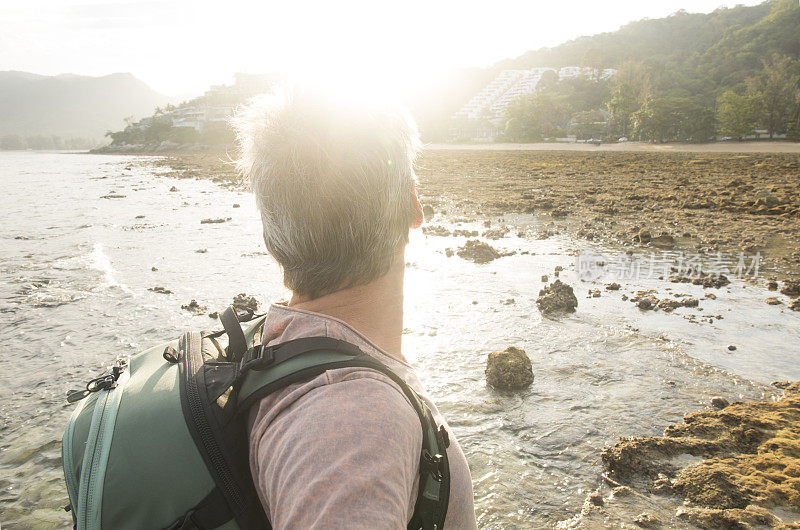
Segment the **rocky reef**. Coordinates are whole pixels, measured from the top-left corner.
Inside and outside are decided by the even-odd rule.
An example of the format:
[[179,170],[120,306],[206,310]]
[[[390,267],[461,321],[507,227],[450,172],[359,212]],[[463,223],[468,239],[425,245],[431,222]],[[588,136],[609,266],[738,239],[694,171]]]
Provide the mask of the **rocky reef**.
[[792,384],[780,383],[785,389],[784,397],[776,401],[754,402],[735,402],[718,410],[696,412],[685,416],[684,423],[669,426],[662,437],[642,437],[624,438],[603,452],[602,461],[608,479],[641,491],[680,497],[685,505],[674,516],[700,528],[749,528],[755,525],[787,528],[770,509],[779,508],[800,513],[800,381]]

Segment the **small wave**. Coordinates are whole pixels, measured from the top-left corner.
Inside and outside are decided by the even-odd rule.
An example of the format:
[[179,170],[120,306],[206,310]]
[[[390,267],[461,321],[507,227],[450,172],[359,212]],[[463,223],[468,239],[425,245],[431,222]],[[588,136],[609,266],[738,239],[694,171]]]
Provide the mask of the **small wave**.
[[102,244],[98,242],[94,244],[93,249],[89,257],[91,267],[103,273],[104,273],[105,280],[104,287],[117,287],[127,293],[133,293],[125,284],[118,282],[114,276],[116,272],[111,263],[109,258],[103,250]]

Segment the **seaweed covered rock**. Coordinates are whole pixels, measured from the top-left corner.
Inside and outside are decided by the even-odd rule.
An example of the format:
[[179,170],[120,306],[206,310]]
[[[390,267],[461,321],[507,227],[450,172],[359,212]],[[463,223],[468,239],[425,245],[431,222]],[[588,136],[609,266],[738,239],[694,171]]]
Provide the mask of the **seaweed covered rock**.
[[448,229],[440,225],[427,225],[422,227],[423,234],[442,237],[446,237],[451,235],[451,231]]
[[490,353],[488,357],[485,372],[487,383],[493,387],[506,390],[518,390],[529,386],[534,380],[531,361],[523,349],[513,346],[509,346],[504,350]]
[[487,263],[500,257],[513,254],[513,252],[509,253],[502,253],[488,244],[478,240],[468,240],[465,245],[459,248],[457,252],[458,256],[464,259],[472,261],[479,264]]
[[695,412],[686,416],[684,423],[669,426],[662,437],[644,437],[624,438],[602,453],[602,462],[608,476],[635,489],[679,495],[693,507],[684,515],[691,523],[702,528],[744,528],[746,524],[772,524],[772,515],[764,509],[783,507],[796,511],[800,509],[800,381],[786,386],[784,396],[778,401],[752,402],[735,402],[720,410]]
[[556,279],[551,285],[540,290],[536,303],[542,314],[547,315],[569,312],[574,312],[578,304],[577,299],[571,286]]
[[181,306],[182,309],[189,311],[197,315],[201,315],[205,313],[208,308],[199,304],[196,300],[192,299],[189,303]]
[[800,297],[800,280],[785,280],[783,286],[780,291],[784,295],[795,298]]
[[250,313],[251,314],[256,312],[258,308],[258,302],[255,297],[249,296],[245,293],[240,293],[234,297],[232,304],[237,313],[244,314]]

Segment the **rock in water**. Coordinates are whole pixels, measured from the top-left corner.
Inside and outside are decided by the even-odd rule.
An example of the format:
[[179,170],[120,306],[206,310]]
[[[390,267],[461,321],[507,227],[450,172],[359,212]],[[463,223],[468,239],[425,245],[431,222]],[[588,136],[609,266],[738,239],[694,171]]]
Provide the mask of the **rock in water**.
[[429,219],[433,217],[435,213],[435,212],[432,206],[428,204],[426,204],[423,208],[423,213],[424,217]]
[[578,304],[577,300],[572,287],[556,279],[550,286],[546,287],[539,292],[539,296],[536,303],[542,314],[547,315],[562,312],[574,312]]
[[233,306],[237,313],[248,313],[252,314],[256,313],[258,306],[258,302],[255,297],[249,296],[245,293],[240,293],[234,297],[233,302]]
[[487,359],[487,365],[485,370],[486,380],[489,385],[496,388],[507,390],[515,390],[522,389],[530,385],[534,379],[531,362],[525,351],[514,346],[509,346],[504,350],[490,353]]
[[722,397],[715,397],[711,399],[711,404],[714,408],[718,409],[722,409],[726,407],[730,404],[728,400]]
[[478,264],[487,263],[502,256],[503,255],[494,248],[487,244],[478,240],[468,240],[457,252],[458,256],[462,257],[463,259],[470,260]]
[[189,304],[182,305],[181,308],[185,310],[189,311],[195,314],[195,315],[199,315],[204,314],[207,309],[207,306],[201,306],[196,300],[192,299]]
[[785,295],[793,298],[800,297],[800,280],[785,280],[783,289],[781,288],[780,292]]

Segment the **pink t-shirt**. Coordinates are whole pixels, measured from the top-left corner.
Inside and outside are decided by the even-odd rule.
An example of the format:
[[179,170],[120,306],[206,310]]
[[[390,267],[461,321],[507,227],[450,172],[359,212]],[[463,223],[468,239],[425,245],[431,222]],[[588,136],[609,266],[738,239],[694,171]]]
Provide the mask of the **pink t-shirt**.
[[[341,528],[404,529],[413,513],[417,492],[422,433],[419,418],[399,387],[383,374],[363,368],[333,369],[311,380],[293,385],[266,397],[251,409],[249,443],[251,472],[264,509],[275,529]],[[451,489],[445,529],[476,529],[471,479],[466,459],[454,435],[409,365],[391,357],[342,321],[317,313],[274,304],[270,307],[263,329],[262,343],[269,345],[307,336],[324,336],[351,342],[390,368],[418,393],[430,409],[437,423],[448,430],[451,443],[447,451],[451,477]]]

